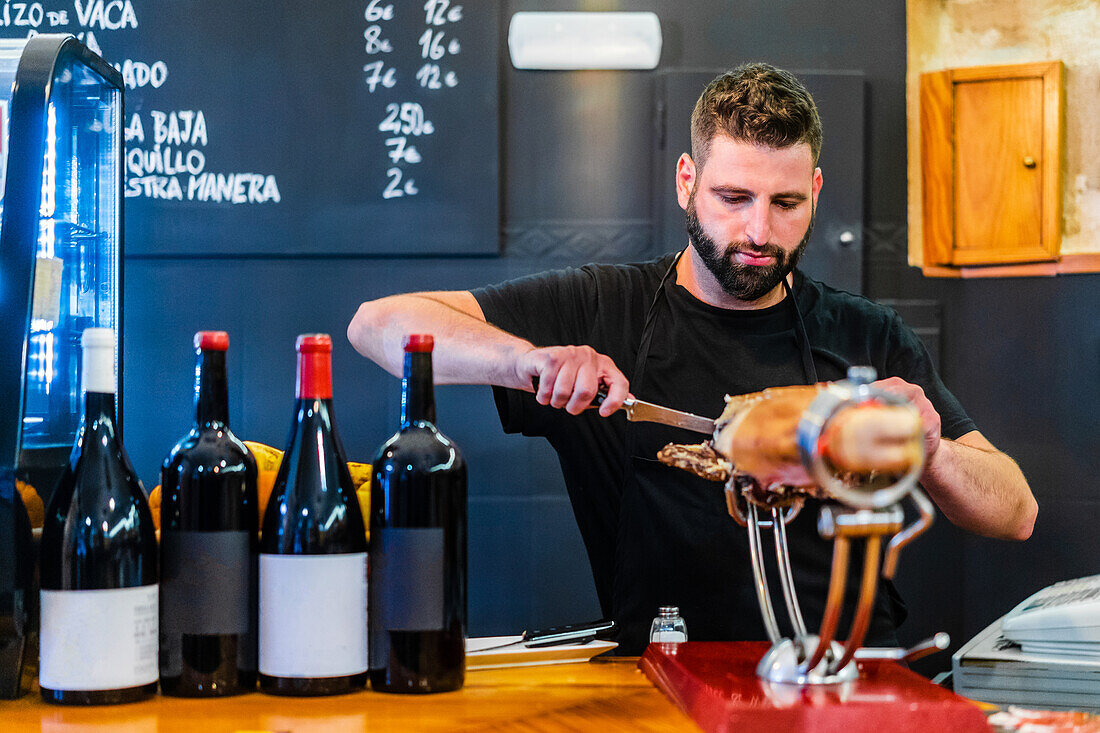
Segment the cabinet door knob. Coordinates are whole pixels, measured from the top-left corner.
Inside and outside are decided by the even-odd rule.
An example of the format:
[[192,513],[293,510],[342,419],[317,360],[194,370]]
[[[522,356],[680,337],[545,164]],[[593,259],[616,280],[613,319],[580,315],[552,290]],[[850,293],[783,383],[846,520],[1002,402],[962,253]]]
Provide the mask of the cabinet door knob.
[[1032,169],[1036,168],[1037,162],[1033,157],[1029,156],[1025,156],[1023,159],[1023,164],[1025,168]]

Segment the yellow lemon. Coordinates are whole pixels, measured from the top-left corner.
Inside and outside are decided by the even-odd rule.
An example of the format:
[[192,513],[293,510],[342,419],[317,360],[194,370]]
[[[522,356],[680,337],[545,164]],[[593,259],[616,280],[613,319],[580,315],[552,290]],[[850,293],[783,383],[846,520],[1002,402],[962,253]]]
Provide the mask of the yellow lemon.
[[368,542],[370,537],[369,524],[370,495],[372,468],[370,464],[355,463],[349,462],[348,466],[355,488],[364,521]]
[[261,524],[267,506],[282,457],[283,452],[268,445],[252,441],[243,441],[253,455],[256,461],[258,470],[257,482],[258,498],[258,511]]
[[[284,452],[268,445],[252,441],[243,441],[253,454],[257,462],[258,474],[259,509],[261,521],[272,491],[275,478]],[[348,467],[363,515],[365,525],[368,521],[370,498],[370,484],[372,465],[363,463],[349,462]]]
[[44,505],[42,500],[33,486],[29,484],[17,479],[16,486],[29,517],[32,529],[37,528],[42,528],[44,524]]

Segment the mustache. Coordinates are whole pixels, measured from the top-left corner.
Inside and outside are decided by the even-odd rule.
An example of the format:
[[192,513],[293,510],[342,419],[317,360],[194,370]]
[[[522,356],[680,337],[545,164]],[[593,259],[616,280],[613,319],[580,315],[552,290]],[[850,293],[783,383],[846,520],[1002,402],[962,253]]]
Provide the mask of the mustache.
[[771,256],[778,262],[782,262],[786,256],[786,252],[778,246],[769,243],[761,244],[755,244],[747,241],[735,242],[726,243],[725,252],[728,257],[739,252],[749,254],[753,256]]

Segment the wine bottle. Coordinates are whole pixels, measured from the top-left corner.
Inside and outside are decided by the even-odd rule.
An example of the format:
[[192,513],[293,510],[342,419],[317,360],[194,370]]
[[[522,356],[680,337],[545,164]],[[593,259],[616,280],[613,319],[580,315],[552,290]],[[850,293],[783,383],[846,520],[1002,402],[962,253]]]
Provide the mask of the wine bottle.
[[309,334],[297,337],[297,397],[294,420],[263,520],[259,570],[260,590],[259,674],[261,691],[286,695],[325,695],[351,692],[365,687],[367,664],[367,543],[363,518],[334,420],[331,380],[331,338],[326,334]]
[[197,354],[195,393],[195,420],[190,432],[176,443],[161,466],[161,517],[160,684],[164,694],[183,696],[220,696],[252,691],[257,683],[257,564],[258,560],[257,467],[254,457],[228,426],[227,351],[230,337],[223,331],[205,331],[195,334],[194,344]]
[[33,590],[35,574],[35,552],[30,515],[24,498],[37,498],[33,488],[24,494],[25,486],[10,469],[0,468],[0,545],[5,548],[6,555],[0,556],[0,576],[8,596],[0,601],[0,612],[3,616],[6,628],[0,635],[0,699],[13,699],[22,695],[22,674],[28,650],[31,646],[28,641],[31,631],[37,624],[37,600]]
[[43,699],[55,703],[104,704],[136,701],[155,692],[157,683],[158,591],[156,534],[146,495],[129,461],[116,429],[114,335],[112,329],[90,328],[83,332],[82,376],[86,407],[70,462],[52,496],[46,512],[40,551],[41,620],[39,680]]
[[433,338],[429,335],[410,335],[405,342],[400,430],[381,447],[373,463],[370,518],[371,537],[370,640],[372,688],[380,691],[418,693],[454,690],[462,687],[465,672],[467,480],[466,466],[457,446],[436,428],[432,367]]

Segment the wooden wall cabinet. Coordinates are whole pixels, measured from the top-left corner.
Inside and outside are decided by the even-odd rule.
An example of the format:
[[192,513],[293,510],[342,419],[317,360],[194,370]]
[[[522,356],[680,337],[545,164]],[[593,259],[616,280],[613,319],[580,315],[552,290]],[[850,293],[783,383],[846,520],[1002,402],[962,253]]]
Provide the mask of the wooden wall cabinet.
[[920,86],[920,120],[924,266],[926,274],[950,276],[952,268],[1046,262],[1058,260],[1062,226],[1062,191],[1064,67],[1061,61],[1041,63],[963,68],[922,74]]

